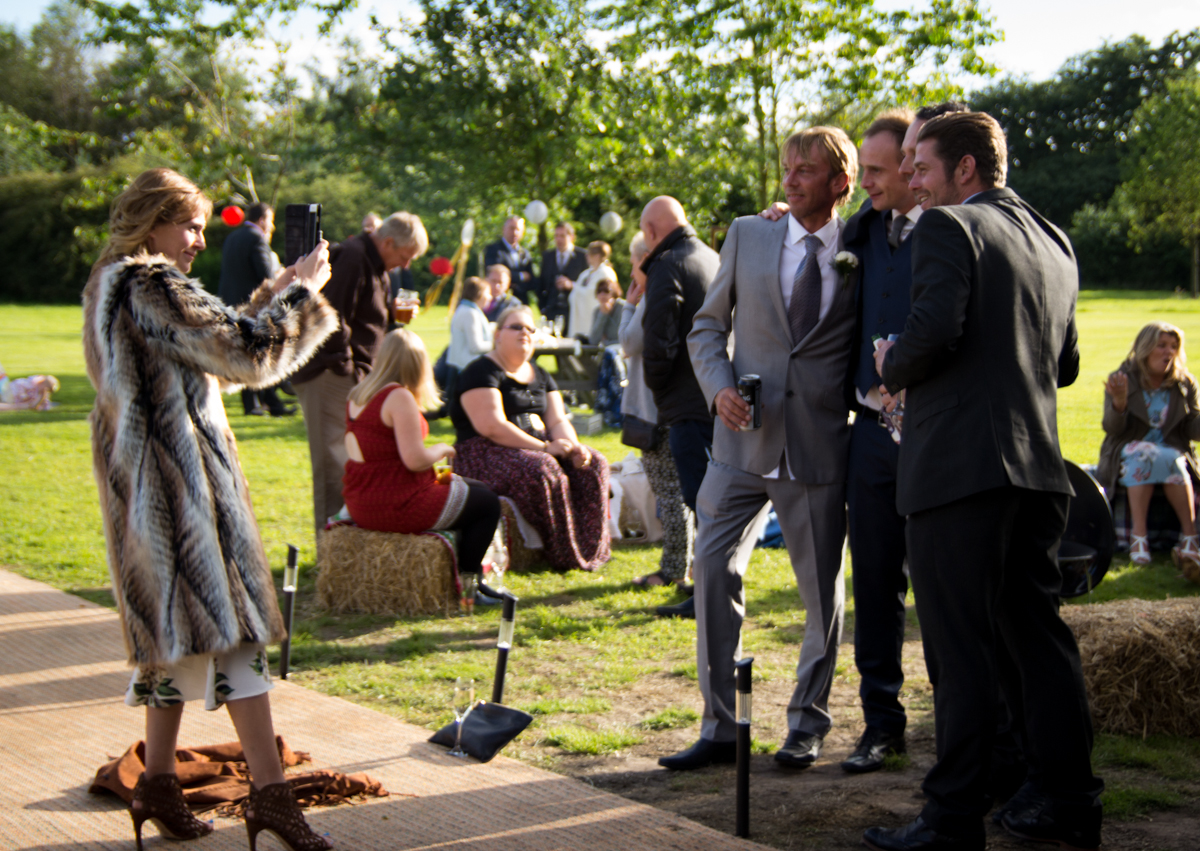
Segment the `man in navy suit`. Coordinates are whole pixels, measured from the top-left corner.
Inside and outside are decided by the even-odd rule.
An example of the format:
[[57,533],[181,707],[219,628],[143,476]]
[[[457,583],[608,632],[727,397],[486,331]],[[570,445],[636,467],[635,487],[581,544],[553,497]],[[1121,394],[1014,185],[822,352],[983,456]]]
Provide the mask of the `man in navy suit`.
[[497,263],[510,268],[511,291],[525,304],[529,304],[529,294],[534,291],[532,259],[530,252],[520,245],[525,229],[524,219],[518,216],[510,216],[503,224],[502,238],[486,246],[484,266],[486,270]]
[[557,223],[554,232],[555,249],[543,252],[541,260],[540,283],[538,290],[539,308],[543,316],[551,320],[560,315],[566,316],[569,311],[569,295],[576,279],[588,268],[585,251],[574,244],[576,233],[574,227],[567,221]]

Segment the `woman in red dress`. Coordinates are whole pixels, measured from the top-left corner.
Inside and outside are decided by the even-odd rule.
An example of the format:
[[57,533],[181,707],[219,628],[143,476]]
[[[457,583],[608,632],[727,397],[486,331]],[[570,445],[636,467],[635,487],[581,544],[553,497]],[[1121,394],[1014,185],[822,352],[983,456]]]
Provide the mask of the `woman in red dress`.
[[349,457],[344,473],[343,492],[346,507],[357,526],[370,530],[411,534],[431,530],[453,529],[459,531],[459,572],[480,574],[482,560],[493,537],[500,515],[499,499],[485,483],[452,474],[440,478],[433,468],[439,460],[453,458],[456,450],[444,442],[425,447],[429,426],[421,412],[439,404],[428,356],[420,337],[405,328],[389,332],[382,342],[372,371],[349,393],[345,444]]

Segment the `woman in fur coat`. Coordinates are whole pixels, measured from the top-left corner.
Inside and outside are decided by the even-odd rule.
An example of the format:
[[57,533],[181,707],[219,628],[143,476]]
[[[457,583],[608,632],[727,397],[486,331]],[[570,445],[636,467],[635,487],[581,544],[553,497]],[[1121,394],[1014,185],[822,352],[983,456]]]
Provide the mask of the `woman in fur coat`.
[[142,173],[112,204],[109,240],[84,290],[84,346],[88,375],[97,392],[91,422],[95,472],[100,495],[112,581],[133,673],[125,702],[146,707],[145,773],[135,788],[131,811],[139,850],[143,821],[150,820],[170,838],[192,839],[213,830],[188,812],[175,773],[175,746],[185,700],[203,699],[210,710],[225,705],[237,730],[254,781],[246,818],[252,849],[259,830],[272,830],[294,851],[325,851],[331,843],[310,831],[281,772],[267,693],[271,686],[264,646],[285,636],[275,590],[221,396],[221,383],[259,388],[276,384],[304,363],[338,325],[337,314],[319,292],[329,276],[327,245],[323,242],[309,256],[258,288],[247,305],[236,312],[185,275],[204,244],[203,232],[213,205],[192,182],[167,168]]

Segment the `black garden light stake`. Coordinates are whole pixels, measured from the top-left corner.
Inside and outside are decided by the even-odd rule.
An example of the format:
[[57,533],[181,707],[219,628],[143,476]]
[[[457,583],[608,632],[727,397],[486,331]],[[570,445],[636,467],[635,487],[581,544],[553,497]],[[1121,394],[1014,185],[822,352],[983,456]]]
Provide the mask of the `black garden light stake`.
[[751,677],[753,657],[748,657],[736,663],[736,721],[737,725],[736,802],[736,837],[749,838],[749,792],[751,745],[752,702],[751,695]]
[[284,616],[286,628],[286,634],[281,645],[280,668],[280,679],[287,680],[290,658],[290,645],[293,626],[294,602],[298,573],[297,561],[298,557],[298,551],[296,547],[289,544],[287,562],[285,569],[283,582],[284,600]]
[[497,646],[498,650],[498,655],[494,680],[492,699],[492,704],[502,704],[508,656],[512,644],[514,633],[515,608],[518,598],[508,592],[504,592],[502,596],[503,604],[500,628]]

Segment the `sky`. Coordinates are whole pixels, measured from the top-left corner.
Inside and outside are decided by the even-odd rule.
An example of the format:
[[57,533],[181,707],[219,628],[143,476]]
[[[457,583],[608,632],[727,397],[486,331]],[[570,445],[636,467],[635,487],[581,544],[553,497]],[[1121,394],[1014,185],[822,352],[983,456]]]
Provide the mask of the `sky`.
[[[1104,41],[1119,41],[1137,32],[1156,44],[1173,31],[1200,28],[1200,2],[1194,0],[1018,0],[984,0],[1005,36],[1005,41],[983,51],[985,57],[999,65],[1002,71],[1036,80],[1048,79],[1069,57],[1101,45]],[[359,0],[360,8],[346,16],[336,32],[356,36],[370,53],[382,52],[369,27],[369,14],[374,11],[381,20],[395,22],[404,16],[413,21],[419,12],[414,0]],[[336,39],[315,38],[315,18],[304,12],[300,18],[276,34],[290,41],[289,61],[299,65],[315,57],[326,73],[333,72]],[[52,0],[0,0],[0,21],[27,32]],[[877,5],[885,9],[916,8],[926,5],[920,0],[877,0]]]

